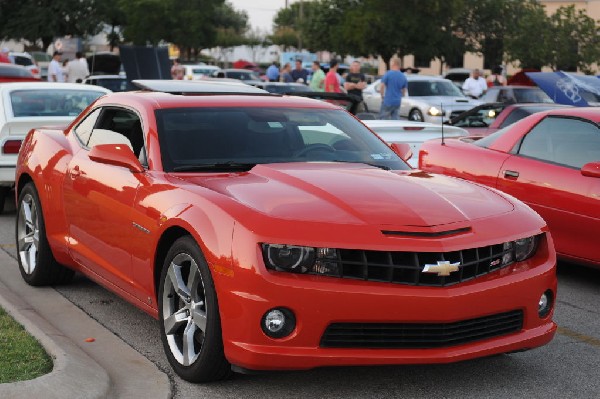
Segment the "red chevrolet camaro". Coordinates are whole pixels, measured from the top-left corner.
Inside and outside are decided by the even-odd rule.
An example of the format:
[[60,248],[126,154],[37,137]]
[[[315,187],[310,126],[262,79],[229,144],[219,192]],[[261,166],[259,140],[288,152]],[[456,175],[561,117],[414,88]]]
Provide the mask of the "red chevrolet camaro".
[[523,201],[539,213],[548,223],[554,239],[559,256],[582,263],[600,266],[600,252],[597,248],[597,235],[600,229],[600,108],[566,108],[534,114],[483,139],[475,141],[469,138],[446,140],[444,145],[439,141],[429,141],[422,146],[419,156],[419,167],[423,170],[459,177],[497,188]]
[[305,369],[323,366],[444,363],[534,348],[549,343],[557,330],[552,318],[556,295],[555,250],[546,223],[526,205],[498,191],[458,179],[413,170],[378,137],[342,108],[317,100],[267,95],[259,89],[204,83],[188,88],[185,82],[145,83],[171,93],[139,92],[109,94],[96,101],[65,129],[37,129],[30,132],[20,151],[16,176],[18,261],[23,278],[31,285],[66,283],[78,270],[160,320],[161,337],[169,363],[182,378],[197,382],[223,379],[233,370]]

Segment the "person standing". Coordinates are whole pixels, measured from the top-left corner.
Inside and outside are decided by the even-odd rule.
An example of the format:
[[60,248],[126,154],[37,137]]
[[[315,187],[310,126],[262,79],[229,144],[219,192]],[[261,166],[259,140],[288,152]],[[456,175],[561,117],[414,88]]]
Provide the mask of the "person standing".
[[399,113],[402,97],[406,95],[408,82],[404,73],[400,71],[400,60],[397,58],[392,58],[390,62],[390,69],[386,72],[381,81],[380,87],[380,91],[382,98],[382,102],[380,110],[379,119],[386,119],[399,120]]
[[325,92],[341,93],[340,83],[337,75],[338,67],[338,61],[334,59],[330,63],[330,68],[326,75],[324,85],[325,83]]
[[467,78],[463,84],[462,88],[465,95],[469,96],[476,99],[480,97],[487,89],[487,83],[485,79],[481,75],[479,69],[474,69],[471,77]]
[[291,73],[290,74],[291,69],[291,65],[287,62],[282,69],[280,75],[280,81],[282,82],[289,83],[293,82],[293,79]]
[[64,82],[64,78],[62,66],[60,61],[61,59],[62,53],[58,51],[54,51],[53,56],[48,68],[48,82]]
[[89,71],[87,65],[87,61],[82,63],[81,59],[85,60],[81,52],[76,52],[76,58],[72,61],[68,62],[66,67],[67,77],[67,81],[71,83],[81,83],[89,75]]
[[173,65],[171,69],[171,73],[172,79],[177,80],[183,80],[184,78],[185,72],[185,68],[180,64],[180,60],[177,58],[173,60]]
[[356,97],[357,101],[363,101],[362,92],[366,87],[366,78],[364,74],[360,72],[360,65],[359,61],[353,61],[350,67],[350,71],[347,75],[345,80],[344,87],[349,95]]
[[311,67],[313,73],[309,85],[312,91],[318,92],[322,92],[325,90],[324,86],[325,74],[321,68],[319,61],[314,61]]
[[307,70],[303,68],[301,60],[296,60],[295,65],[295,69],[291,71],[291,76],[293,81],[295,82],[307,84],[308,72]]
[[0,50],[0,63],[14,63],[14,56],[13,58],[10,54],[10,50],[6,47],[5,47]]
[[488,76],[486,80],[488,88],[494,86],[504,86],[508,85],[506,80],[502,74],[502,67],[500,66],[496,66],[492,71],[492,75]]
[[270,82],[278,82],[279,78],[279,69],[276,63],[277,62],[274,62],[267,68],[266,75]]

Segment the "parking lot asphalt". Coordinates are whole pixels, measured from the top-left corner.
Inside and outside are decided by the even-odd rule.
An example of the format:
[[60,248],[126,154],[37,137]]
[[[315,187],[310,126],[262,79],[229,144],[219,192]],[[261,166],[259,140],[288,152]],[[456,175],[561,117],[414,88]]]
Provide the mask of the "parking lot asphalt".
[[58,398],[94,399],[99,398],[148,398],[165,399],[171,397],[171,386],[167,375],[158,369],[154,364],[61,295],[51,287],[35,288],[27,285],[21,277],[16,260],[8,254],[15,252],[15,247],[3,240],[0,246],[0,305],[31,334],[39,341],[53,359],[54,366],[52,372],[32,380],[13,383],[0,384],[0,399],[41,397],[49,399]]

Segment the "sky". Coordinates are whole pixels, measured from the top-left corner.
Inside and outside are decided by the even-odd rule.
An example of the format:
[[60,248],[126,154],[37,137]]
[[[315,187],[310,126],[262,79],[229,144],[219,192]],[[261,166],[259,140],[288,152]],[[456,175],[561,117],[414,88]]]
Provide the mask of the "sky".
[[[270,33],[272,30],[272,22],[274,17],[279,9],[284,8],[286,4],[286,0],[228,0],[236,10],[244,10],[248,13],[249,19],[249,23],[253,29],[258,28],[262,31],[267,31]],[[293,0],[287,0],[290,4],[294,2]]]

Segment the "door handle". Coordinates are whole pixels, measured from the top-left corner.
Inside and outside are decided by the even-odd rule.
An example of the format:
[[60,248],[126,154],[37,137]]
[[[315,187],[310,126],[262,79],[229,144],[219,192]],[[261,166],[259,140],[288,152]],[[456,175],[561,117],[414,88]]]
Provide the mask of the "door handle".
[[506,170],[504,172],[504,177],[508,178],[517,179],[519,176],[519,172],[516,171]]

